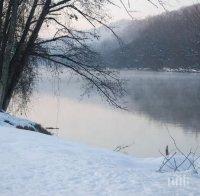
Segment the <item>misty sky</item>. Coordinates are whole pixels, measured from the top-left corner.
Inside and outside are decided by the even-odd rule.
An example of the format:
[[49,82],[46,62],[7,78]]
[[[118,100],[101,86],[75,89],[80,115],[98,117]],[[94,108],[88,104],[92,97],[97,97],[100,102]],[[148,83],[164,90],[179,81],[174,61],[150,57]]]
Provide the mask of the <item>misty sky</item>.
[[[150,16],[159,14],[167,10],[169,11],[177,9],[183,6],[185,6],[193,4],[200,2],[200,0],[162,0],[165,4],[164,6],[165,8],[164,10],[162,6],[158,4],[158,0],[150,0],[156,5],[151,4],[148,0],[129,0],[130,2],[130,6],[129,10],[133,14],[131,14],[134,19],[141,19]],[[120,3],[120,0],[116,0],[114,2],[116,1],[116,4],[120,6],[120,8],[117,7],[112,5],[113,6],[106,7],[109,12],[109,13],[112,18],[109,22],[113,22],[118,20],[127,19],[131,19],[131,18]],[[85,19],[81,20],[77,23],[74,25],[80,29],[88,29],[92,28],[92,27]],[[45,28],[40,35],[41,37],[46,38],[52,33],[56,31],[54,27],[49,27],[51,28]],[[127,6],[128,0],[123,0]]]
[[[140,19],[145,17],[154,15],[162,13],[164,10],[161,5],[157,4],[159,0],[152,0],[152,2],[157,6],[155,6],[152,4],[147,0],[130,0],[131,7],[130,10],[133,11],[132,14],[133,17],[137,19]],[[185,6],[200,2],[199,0],[163,0],[165,8],[170,11],[171,10],[177,9],[183,6]],[[115,20],[118,20],[128,18],[130,18],[127,14],[124,9],[111,6],[110,7],[109,9],[114,21]],[[128,0],[124,1],[126,2],[127,1],[128,3]],[[120,5],[120,3],[117,4]]]

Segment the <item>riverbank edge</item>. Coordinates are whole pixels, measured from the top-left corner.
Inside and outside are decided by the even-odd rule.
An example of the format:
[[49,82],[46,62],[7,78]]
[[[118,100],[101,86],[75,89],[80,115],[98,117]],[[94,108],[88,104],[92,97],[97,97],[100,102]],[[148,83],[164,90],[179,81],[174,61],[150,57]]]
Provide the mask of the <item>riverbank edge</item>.
[[29,120],[23,119],[13,116],[10,114],[2,110],[0,110],[0,126],[2,125],[8,127],[12,127],[23,130],[31,131],[41,133],[47,135],[53,135],[53,133],[52,133],[46,129],[41,125],[39,123],[33,122]]

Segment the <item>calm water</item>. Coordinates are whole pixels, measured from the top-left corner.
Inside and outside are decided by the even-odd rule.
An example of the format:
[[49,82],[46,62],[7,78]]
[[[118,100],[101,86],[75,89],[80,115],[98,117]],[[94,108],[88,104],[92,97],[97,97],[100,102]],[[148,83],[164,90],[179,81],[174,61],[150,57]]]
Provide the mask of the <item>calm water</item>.
[[47,127],[51,126],[60,128],[55,134],[65,139],[83,143],[98,147],[108,148],[113,150],[118,146],[131,145],[125,151],[130,154],[141,157],[159,156],[159,150],[164,151],[166,145],[170,145],[170,150],[174,149],[168,132],[176,139],[177,143],[184,151],[188,151],[191,147],[196,148],[200,141],[199,135],[200,129],[200,74],[188,73],[173,73],[161,72],[139,71],[121,71],[120,76],[128,81],[126,85],[128,94],[124,99],[129,111],[122,111],[114,108],[105,103],[97,94],[93,93],[90,97],[84,96],[79,96],[84,92],[82,88],[84,82],[76,77],[72,77],[70,73],[61,74],[57,79],[46,73],[42,76],[29,107],[30,109],[27,113],[27,117]]

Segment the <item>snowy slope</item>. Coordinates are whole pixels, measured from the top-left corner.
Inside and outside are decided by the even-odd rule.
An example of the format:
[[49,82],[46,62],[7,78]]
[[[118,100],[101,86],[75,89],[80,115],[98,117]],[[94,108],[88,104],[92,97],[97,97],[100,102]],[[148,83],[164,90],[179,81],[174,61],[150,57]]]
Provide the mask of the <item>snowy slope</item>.
[[[173,173],[160,173],[156,172],[161,162],[161,158],[139,159],[117,153],[99,149],[93,149],[84,145],[77,144],[61,140],[53,136],[49,136],[33,132],[7,127],[0,126],[1,135],[0,140],[0,195],[7,196],[23,195],[32,196],[66,196],[71,195],[75,196],[110,195],[114,196],[145,195],[200,195],[200,179],[189,171],[187,172],[179,172],[175,177]],[[168,180],[180,177],[188,180],[184,186],[176,186],[168,184]]]
[[34,126],[35,123],[32,122],[28,120],[19,118],[13,116],[8,113],[1,111],[0,112],[0,126],[16,127],[17,126]]
[[29,120],[24,119],[15,117],[15,116],[10,115],[10,114],[3,111],[0,111],[0,126],[13,127],[20,129],[28,130],[38,132],[49,135],[51,135],[51,133],[45,129],[40,125]]

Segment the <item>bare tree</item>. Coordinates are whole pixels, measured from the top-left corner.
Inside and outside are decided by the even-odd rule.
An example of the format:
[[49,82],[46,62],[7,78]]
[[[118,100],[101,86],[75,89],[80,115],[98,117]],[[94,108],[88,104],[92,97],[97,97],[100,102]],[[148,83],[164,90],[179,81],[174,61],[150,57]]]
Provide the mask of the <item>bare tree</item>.
[[[65,67],[70,69],[84,78],[104,96],[109,102],[117,107],[121,107],[117,103],[117,96],[122,93],[121,83],[117,77],[109,70],[103,69],[96,53],[87,46],[87,40],[92,38],[98,38],[98,35],[92,31],[83,31],[73,27],[73,22],[84,19],[94,27],[98,24],[106,26],[115,34],[113,30],[109,28],[106,24],[108,17],[104,9],[106,4],[116,5],[110,0],[42,0],[1,0],[0,3],[0,109],[6,110],[14,93],[21,93],[26,96],[31,88],[32,81],[35,75],[33,70],[37,63],[45,62],[58,67]],[[57,30],[47,39],[40,39],[39,35],[42,29],[53,26]]]

